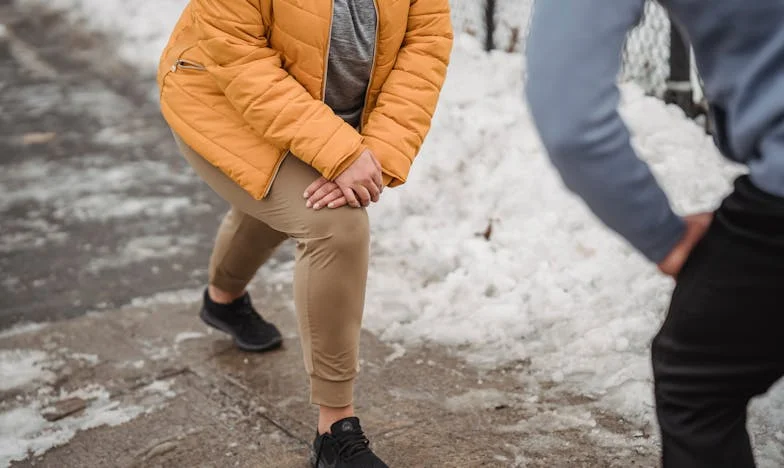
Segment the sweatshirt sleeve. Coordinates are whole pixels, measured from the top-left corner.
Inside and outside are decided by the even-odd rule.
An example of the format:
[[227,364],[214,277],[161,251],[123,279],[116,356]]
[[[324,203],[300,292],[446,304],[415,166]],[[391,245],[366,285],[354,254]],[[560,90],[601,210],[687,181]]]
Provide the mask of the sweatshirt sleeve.
[[658,263],[667,255],[683,236],[685,229],[683,221],[673,212],[668,199],[646,164],[640,160],[631,146],[630,135],[618,111],[620,95],[616,82],[620,68],[623,48],[628,33],[641,19],[645,0],[627,0],[620,2],[608,2],[604,0],[549,0],[536,3],[527,49],[527,72],[526,94],[532,116],[546,150],[568,189],[580,196],[600,220],[622,236],[650,260]]

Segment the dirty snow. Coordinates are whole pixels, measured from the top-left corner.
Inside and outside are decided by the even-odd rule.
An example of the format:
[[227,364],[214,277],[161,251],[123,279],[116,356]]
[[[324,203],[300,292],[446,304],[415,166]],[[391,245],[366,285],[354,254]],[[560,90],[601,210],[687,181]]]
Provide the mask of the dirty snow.
[[176,392],[172,390],[173,384],[173,380],[157,380],[152,383],[144,387],[142,391],[155,395],[161,395],[167,398],[172,398],[176,396]]
[[[105,388],[96,384],[89,384],[73,391],[57,390],[52,383],[67,373],[66,361],[77,361],[88,366],[95,366],[101,362],[97,355],[71,352],[65,348],[58,348],[54,354],[36,350],[0,350],[0,392],[28,387],[30,391],[19,394],[16,398],[0,400],[0,467],[8,466],[13,460],[26,460],[29,454],[40,455],[52,448],[66,443],[74,437],[77,432],[105,425],[112,426],[122,424],[141,414],[155,411],[176,395],[172,380],[159,380],[119,398],[115,397]],[[57,402],[77,397],[85,401],[86,409],[52,423],[42,417],[43,411]]]
[[68,12],[73,21],[110,34],[114,40],[118,40],[119,52],[130,63],[139,66],[139,71],[152,71],[166,42],[168,33],[174,26],[181,12],[187,3],[187,0],[122,1],[114,0],[16,0],[21,5],[44,6]]
[[[134,405],[122,406],[120,402],[111,400],[109,393],[102,387],[94,385],[73,392],[60,394],[56,399],[50,398],[32,402],[31,404],[0,413],[0,466],[7,466],[11,461],[27,459],[28,452],[39,455],[54,447],[67,443],[79,431],[106,425],[114,426],[127,422],[143,412],[143,407]],[[53,401],[77,397],[89,402],[86,409],[81,413],[53,422],[46,421],[41,415],[41,410]]]
[[207,335],[203,333],[197,332],[182,332],[177,334],[175,338],[175,344],[179,344],[185,341],[195,339],[201,338]]
[[201,300],[205,288],[200,287],[198,288],[188,288],[180,290],[160,293],[154,295],[150,297],[140,297],[132,300],[130,306],[135,307],[150,307],[154,306],[174,304],[193,303]]
[[406,355],[406,348],[398,343],[392,343],[393,352],[389,354],[389,355],[385,357],[385,363],[390,363]]
[[11,327],[0,332],[0,339],[19,335],[39,331],[47,327],[49,325],[45,323],[36,323],[28,322],[26,323],[19,323]]
[[13,349],[11,350],[0,350],[0,392],[6,391],[22,387],[33,382],[47,382],[54,379],[54,375],[49,368],[49,358],[48,354],[42,351],[34,350],[21,350]]
[[19,232],[6,233],[0,234],[0,253],[11,253],[29,249],[35,249],[50,243],[57,244],[62,244],[68,240],[68,236],[66,233],[59,231],[58,226],[46,220],[39,218],[35,218],[39,213],[35,212],[27,213],[27,219],[10,219],[3,221],[7,230]]
[[[144,215],[151,217],[172,217],[182,213],[197,214],[210,209],[206,205],[193,202],[186,198],[161,195],[154,196],[128,195],[141,179],[152,186],[188,185],[192,183],[194,175],[190,172],[176,173],[164,162],[152,161],[137,161],[120,163],[109,154],[82,155],[77,164],[65,166],[59,161],[50,162],[28,161],[8,165],[4,177],[4,183],[0,183],[0,191],[6,194],[0,201],[0,212],[8,210],[15,205],[31,201],[53,207],[55,220],[102,221]],[[52,233],[53,227],[45,223],[35,227],[43,234]],[[46,187],[40,186],[39,180],[47,180]]]
[[447,398],[444,402],[445,408],[454,413],[469,411],[474,411],[480,409],[492,409],[498,406],[508,404],[509,401],[514,399],[514,396],[495,389],[472,389],[465,393]]
[[[129,240],[125,245],[121,247],[116,255],[105,255],[91,260],[86,270],[97,273],[105,269],[114,269],[151,259],[163,259],[191,255],[202,237],[198,235],[153,235],[137,237]],[[182,197],[185,201],[183,205],[189,204],[188,200]]]
[[[79,360],[91,365],[94,366],[100,363],[100,359],[97,355],[93,354],[83,353],[69,353],[68,356],[73,359]],[[68,351],[67,349],[63,349],[63,352],[67,353]]]

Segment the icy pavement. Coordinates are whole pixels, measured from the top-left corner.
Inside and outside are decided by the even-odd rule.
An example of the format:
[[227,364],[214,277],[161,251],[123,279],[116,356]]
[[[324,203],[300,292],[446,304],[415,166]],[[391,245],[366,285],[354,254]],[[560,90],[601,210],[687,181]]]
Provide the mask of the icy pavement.
[[65,21],[61,15],[43,13],[39,10],[23,11],[0,3],[0,22],[5,30],[0,42],[0,198],[0,329],[20,321],[36,321],[75,316],[87,310],[100,310],[123,304],[135,297],[204,284],[206,277],[206,260],[217,224],[226,207],[191,171],[180,156],[153,100],[154,83],[149,77],[141,78],[116,56],[112,43],[94,34],[85,34]]
[[[282,350],[260,355],[238,352],[224,335],[210,331],[197,320],[198,290],[187,290],[137,299],[131,306],[58,322],[45,327],[24,327],[0,337],[0,370],[4,371],[0,393],[0,466],[92,467],[97,466],[218,466],[295,468],[304,466],[314,431],[315,410],[310,406],[289,287],[259,282],[252,292],[263,306],[266,317],[281,327],[285,340]],[[589,400],[533,384],[526,363],[484,371],[450,355],[449,350],[435,345],[400,347],[383,343],[368,332],[362,332],[362,372],[358,381],[356,406],[377,452],[395,467],[439,466],[460,468],[486,466],[533,467],[606,467],[653,466],[657,452],[653,435]]]

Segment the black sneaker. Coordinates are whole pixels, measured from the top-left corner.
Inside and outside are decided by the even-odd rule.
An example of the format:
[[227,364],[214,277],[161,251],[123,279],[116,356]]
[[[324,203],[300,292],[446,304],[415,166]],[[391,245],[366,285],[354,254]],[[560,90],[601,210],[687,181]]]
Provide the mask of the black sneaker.
[[389,468],[386,464],[377,457],[369,448],[369,441],[365,436],[361,428],[358,417],[349,417],[334,423],[331,427],[331,433],[318,435],[313,443],[312,464],[313,468]]
[[266,351],[279,347],[282,343],[282,337],[280,332],[273,324],[266,322],[254,308],[248,293],[229,304],[219,304],[211,300],[207,291],[205,289],[203,305],[199,317],[208,325],[232,336],[237,346],[242,350],[254,352]]

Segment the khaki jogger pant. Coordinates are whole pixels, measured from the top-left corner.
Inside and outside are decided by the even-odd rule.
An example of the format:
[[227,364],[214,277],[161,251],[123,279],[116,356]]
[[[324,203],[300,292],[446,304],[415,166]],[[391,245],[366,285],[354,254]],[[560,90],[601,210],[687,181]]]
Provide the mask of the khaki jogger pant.
[[354,380],[358,372],[358,350],[369,258],[369,221],[365,210],[347,207],[317,211],[306,208],[303,194],[306,188],[320,176],[318,172],[294,156],[287,156],[281,166],[267,197],[257,201],[229,178],[194,151],[175,135],[180,150],[199,176],[232,207],[220,226],[210,262],[210,284],[230,292],[241,292],[282,241],[289,237],[296,240],[296,263],[294,276],[294,296],[305,366],[311,381],[311,403],[337,408],[352,405]]

